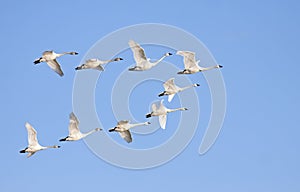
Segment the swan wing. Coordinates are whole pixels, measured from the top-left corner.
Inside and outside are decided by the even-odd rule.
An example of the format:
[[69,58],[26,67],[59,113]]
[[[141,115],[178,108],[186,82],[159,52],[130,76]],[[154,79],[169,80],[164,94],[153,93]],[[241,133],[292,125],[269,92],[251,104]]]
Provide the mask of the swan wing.
[[162,129],[165,129],[166,125],[167,118],[167,114],[163,114],[165,115],[160,115],[159,118],[159,123]]
[[104,68],[100,65],[98,65],[98,66],[93,69],[95,69],[100,71],[104,71]]
[[117,125],[124,125],[129,123],[129,121],[127,120],[122,120],[120,121],[119,121]]
[[170,94],[168,97],[168,102],[171,102],[175,95],[176,94]]
[[125,141],[129,143],[133,141],[132,140],[131,134],[129,130],[125,130],[127,131],[119,132],[120,135]]
[[152,111],[157,111],[157,107],[156,103],[154,103],[151,105]]
[[59,64],[56,60],[56,59],[52,60],[49,60],[46,62],[51,69],[55,71],[55,72],[61,76],[65,75],[64,74]]
[[170,79],[166,81],[163,85],[163,86],[165,90],[165,91],[172,90],[173,91],[174,90],[175,92],[176,88],[174,80],[174,78],[170,78]]
[[38,142],[37,137],[37,133],[35,129],[27,122],[25,125],[26,129],[27,127],[28,137],[28,142],[29,146],[34,146],[39,145]]
[[128,43],[134,55],[134,58],[137,65],[139,65],[144,62],[147,61],[147,57],[146,57],[144,49],[137,43],[132,40],[131,39]]
[[177,51],[177,53],[175,54],[180,55],[184,57],[184,65],[186,69],[192,68],[196,66],[197,65],[196,63],[195,54],[194,52],[186,51]]
[[37,152],[30,152],[27,154],[27,158],[28,158],[35,154]]
[[78,125],[79,125],[79,121],[73,112],[71,114],[70,112],[69,119],[69,128],[68,126],[69,131],[69,135],[75,135],[80,132]]

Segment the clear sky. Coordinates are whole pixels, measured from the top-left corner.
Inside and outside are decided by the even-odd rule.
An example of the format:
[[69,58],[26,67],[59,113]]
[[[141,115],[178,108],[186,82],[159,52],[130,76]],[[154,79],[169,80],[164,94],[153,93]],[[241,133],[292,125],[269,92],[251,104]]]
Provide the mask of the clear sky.
[[[55,1],[39,2],[27,1],[22,2],[8,1],[2,2],[0,10],[1,36],[1,86],[2,92],[0,96],[2,129],[1,147],[2,151],[0,178],[0,191],[62,191],[66,190],[139,191],[244,191],[300,191],[299,113],[300,97],[299,86],[300,78],[298,73],[299,63],[300,3],[296,1],[188,1],[151,1],[147,2],[127,1]],[[201,156],[197,152],[209,118],[209,94],[205,79],[200,73],[192,77],[192,81],[201,85],[197,90],[201,107],[201,120],[197,131],[192,141],[182,153],[170,162],[159,167],[143,170],[132,170],[116,167],[102,160],[92,153],[83,141],[61,144],[62,148],[39,152],[30,158],[17,152],[27,146],[27,133],[24,125],[27,120],[35,127],[41,144],[46,145],[58,144],[58,139],[67,135],[68,116],[72,110],[72,92],[75,75],[74,69],[94,43],[106,35],[120,28],[140,23],[161,23],[176,26],[189,32],[202,41],[214,56],[218,63],[223,64],[222,74],[225,81],[227,96],[227,109],[224,124],[217,141],[207,153]],[[40,56],[43,51],[52,49],[58,51],[78,51],[79,55],[60,58],[65,75],[62,79],[44,64],[33,66],[33,60]],[[107,76],[103,76],[103,80],[112,80],[115,75],[113,68],[119,69],[117,64],[109,65]],[[133,109],[138,121],[146,120],[143,115],[148,112],[144,109]],[[116,119],[108,117],[103,124],[105,131],[115,125]],[[145,48],[150,57],[157,58],[159,54],[149,46]],[[138,147],[144,137],[134,135],[133,147]],[[101,104],[100,100],[95,103],[101,115],[101,106],[110,108],[107,102]],[[127,68],[133,64],[125,60],[118,64]],[[170,126],[175,121],[179,114],[173,114],[170,118]],[[117,135],[111,135],[120,144],[127,146]],[[96,87],[96,96],[101,94],[101,83]],[[153,84],[155,90],[161,90],[160,84]],[[176,98],[173,107],[178,106],[178,98]],[[182,62],[181,57],[173,60]],[[141,91],[148,88],[140,86]]]

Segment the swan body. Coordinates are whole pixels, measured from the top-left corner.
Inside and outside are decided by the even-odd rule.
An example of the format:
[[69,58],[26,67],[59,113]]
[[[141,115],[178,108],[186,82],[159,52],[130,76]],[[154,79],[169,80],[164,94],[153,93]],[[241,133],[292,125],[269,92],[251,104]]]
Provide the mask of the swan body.
[[55,72],[61,76],[65,75],[64,74],[59,63],[57,62],[57,58],[67,54],[71,55],[75,55],[79,54],[76,52],[72,52],[56,53],[53,51],[45,51],[44,53],[43,51],[42,57],[39,58],[34,61],[34,64],[38,64],[42,62],[46,62],[51,69],[55,71]]
[[184,60],[184,65],[185,69],[184,70],[177,73],[178,74],[193,74],[199,72],[205,71],[217,68],[221,68],[224,66],[218,65],[207,67],[203,67],[199,66],[200,59],[196,61],[195,57],[195,53],[194,52],[186,51],[177,51],[177,53],[175,54],[183,56]]
[[171,102],[176,93],[183,91],[190,88],[200,86],[199,84],[193,84],[189,86],[183,87],[179,87],[175,84],[174,79],[175,78],[170,78],[170,79],[166,81],[163,85],[163,86],[165,90],[165,91],[161,93],[158,95],[159,97],[163,96],[168,95],[168,102]]
[[27,147],[19,152],[22,153],[28,153],[27,157],[29,157],[33,155],[38,151],[43,150],[50,148],[59,148],[61,147],[56,145],[50,146],[42,146],[38,143],[37,134],[36,130],[27,122],[26,122],[25,126],[27,130],[28,134],[28,147]]
[[138,123],[134,124],[130,124],[128,120],[122,120],[120,121],[119,121],[117,125],[113,128],[108,131],[111,132],[119,132],[120,136],[127,142],[129,143],[132,142],[132,138],[131,134],[129,130],[130,129],[137,126],[148,125],[150,124],[150,122]]
[[132,40],[130,40],[129,43],[128,43],[133,53],[135,62],[136,62],[136,66],[132,67],[134,68],[129,68],[129,71],[143,71],[148,70],[155,66],[159,63],[165,58],[172,55],[172,53],[168,53],[164,54],[161,58],[154,62],[151,62],[149,58],[147,58],[144,50],[140,45]]
[[186,108],[182,108],[170,109],[166,108],[163,104],[163,100],[162,99],[159,106],[157,106],[154,102],[152,105],[152,112],[147,114],[146,113],[146,118],[149,118],[153,116],[158,116],[159,120],[159,123],[162,129],[165,129],[166,125],[167,118],[167,114],[173,112],[178,111],[182,111],[189,110]]
[[69,134],[68,136],[64,138],[59,140],[60,141],[74,141],[79,140],[97,131],[101,131],[102,130],[101,128],[97,128],[86,133],[82,133],[79,129],[79,121],[73,112],[72,112],[69,117],[69,125],[68,130],[69,128]]
[[123,60],[122,58],[114,58],[116,59],[106,60],[103,61],[98,59],[93,59],[85,60],[87,61],[83,64],[75,68],[75,70],[89,69],[93,69],[97,70],[104,71],[104,68],[101,66],[103,65],[111,62]]

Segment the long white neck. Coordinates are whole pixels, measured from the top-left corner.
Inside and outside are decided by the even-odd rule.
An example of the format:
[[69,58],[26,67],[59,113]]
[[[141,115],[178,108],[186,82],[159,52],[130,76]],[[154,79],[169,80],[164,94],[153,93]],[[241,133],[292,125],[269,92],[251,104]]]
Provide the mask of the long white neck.
[[43,149],[54,148],[60,148],[56,145],[52,145],[54,146],[49,146],[43,147]]
[[219,67],[217,64],[216,66],[204,67],[199,67],[201,71],[205,71],[217,68],[219,68]]
[[75,55],[79,53],[73,52],[64,52],[62,53],[56,53],[56,57],[60,57],[67,54],[71,55]]
[[98,131],[98,129],[94,129],[86,133],[81,134],[83,135],[82,139],[83,138],[97,131]]
[[167,109],[167,112],[171,112],[180,111],[188,110],[185,108],[176,108],[174,109]]
[[130,126],[128,127],[132,128],[138,126],[148,125],[150,123],[147,122],[142,123],[130,124]]
[[191,88],[198,86],[195,84],[192,85],[180,88],[179,91],[181,91]]
[[148,62],[152,64],[152,66],[154,66],[161,62],[165,57],[168,57],[165,55],[164,54],[161,58],[154,62]]

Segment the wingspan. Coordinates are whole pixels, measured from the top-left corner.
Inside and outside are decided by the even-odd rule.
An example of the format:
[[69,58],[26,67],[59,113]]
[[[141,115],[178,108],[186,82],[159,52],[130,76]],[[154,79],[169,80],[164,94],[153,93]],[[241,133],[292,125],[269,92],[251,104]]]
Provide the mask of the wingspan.
[[166,125],[167,117],[166,113],[165,115],[160,115],[159,118],[159,122],[162,129],[165,129]]
[[142,62],[147,61],[147,57],[146,57],[144,49],[137,43],[132,40],[131,39],[128,43],[134,55],[134,58],[137,65],[141,64]]
[[176,88],[175,85],[174,78],[170,78],[170,79],[166,81],[163,85],[163,86],[165,90],[166,91],[170,90],[174,90]]
[[126,131],[120,132],[119,131],[120,136],[127,142],[129,143],[132,142],[132,138],[131,134],[129,130]]
[[73,112],[72,112],[69,117],[69,128],[68,126],[69,131],[69,135],[75,135],[80,132],[78,125],[79,125],[79,121]]
[[119,121],[117,125],[121,125],[128,124],[130,122],[127,120],[122,120],[120,121]]
[[175,95],[176,94],[170,94],[168,97],[168,102],[171,102]]
[[47,61],[48,66],[52,69],[58,74],[61,76],[65,75],[64,74],[59,64],[56,60],[56,59],[52,60]]
[[185,69],[189,69],[195,67],[196,65],[195,53],[194,52],[186,51],[177,51],[177,53],[175,54],[180,55],[184,57],[184,63]]
[[26,121],[25,127],[27,128],[28,136],[28,142],[29,146],[34,146],[38,145],[37,134],[36,130],[27,122]]

